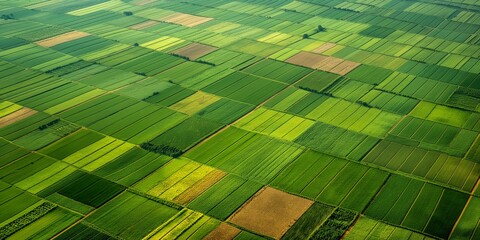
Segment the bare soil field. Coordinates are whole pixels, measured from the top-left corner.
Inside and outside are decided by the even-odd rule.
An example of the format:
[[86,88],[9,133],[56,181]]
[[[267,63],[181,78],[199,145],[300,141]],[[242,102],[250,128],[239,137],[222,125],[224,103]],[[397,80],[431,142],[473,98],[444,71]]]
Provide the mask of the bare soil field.
[[231,217],[230,222],[254,231],[277,239],[281,238],[296,221],[313,203],[313,201],[293,195],[268,187],[266,187],[260,191],[248,202],[235,213]]
[[232,226],[226,223],[221,223],[216,229],[211,232],[206,236],[205,236],[204,240],[229,240],[233,239],[241,232],[239,229]]

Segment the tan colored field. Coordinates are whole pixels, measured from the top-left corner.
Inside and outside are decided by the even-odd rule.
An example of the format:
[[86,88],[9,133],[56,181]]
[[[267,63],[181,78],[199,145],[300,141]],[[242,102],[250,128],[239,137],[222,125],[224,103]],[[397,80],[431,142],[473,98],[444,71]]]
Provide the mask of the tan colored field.
[[205,236],[204,240],[229,240],[233,239],[241,232],[239,229],[232,226],[226,223],[221,223],[220,225],[206,236]]
[[311,68],[315,69],[319,66],[317,65],[328,57],[308,52],[301,52],[285,60],[288,62],[294,64]]
[[36,113],[37,111],[27,108],[23,108],[19,110],[12,113],[1,118],[0,119],[0,128],[1,128],[14,123],[18,121],[28,117]]
[[218,170],[214,170],[208,174],[201,180],[196,183],[186,190],[180,195],[173,199],[174,202],[184,205],[187,204],[198,196],[221,179],[226,175],[226,173],[222,171]]
[[319,47],[313,50],[312,52],[316,53],[320,53],[319,54],[324,52],[336,46],[336,44],[332,43],[327,43],[323,44]]
[[328,57],[327,60],[321,63],[318,68],[319,70],[331,72],[331,70],[343,62],[343,60],[338,58],[330,57]]
[[131,26],[128,28],[135,30],[141,30],[155,25],[159,23],[159,22],[151,20],[150,20],[137,24]]
[[249,201],[235,213],[232,216],[229,221],[233,223],[259,233],[278,239],[280,239],[288,230],[313,203],[313,201],[293,195],[268,187],[266,187],[260,191]]
[[339,58],[329,56],[325,56],[313,53],[307,52],[301,52],[286,60],[287,62],[298,65],[329,72],[335,73],[340,75],[344,75],[351,71],[359,65],[359,63],[349,61]]
[[344,61],[343,63],[337,66],[330,71],[336,73],[340,75],[345,75],[349,73],[349,72],[353,70],[361,64],[359,63],[358,63],[350,61]]
[[50,47],[63,43],[82,38],[90,35],[90,34],[83,32],[77,31],[73,31],[71,32],[70,32],[58,35],[57,36],[41,40],[36,42],[39,45],[45,47]]
[[162,20],[166,22],[177,24],[189,27],[193,27],[209,21],[213,19],[213,18],[202,17],[188,14],[180,13],[176,13],[161,19]]
[[194,60],[214,51],[218,49],[217,48],[210,46],[202,44],[197,43],[193,43],[189,45],[176,50],[172,52],[172,53],[187,57],[192,60]]

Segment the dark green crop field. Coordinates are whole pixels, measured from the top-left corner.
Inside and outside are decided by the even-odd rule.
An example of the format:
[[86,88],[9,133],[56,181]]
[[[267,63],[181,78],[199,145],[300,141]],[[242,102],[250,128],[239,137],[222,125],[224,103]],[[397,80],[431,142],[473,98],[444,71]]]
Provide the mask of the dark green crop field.
[[443,239],[480,240],[480,0],[0,0],[0,239],[99,239],[189,239],[226,240],[294,239],[337,240],[418,240]]

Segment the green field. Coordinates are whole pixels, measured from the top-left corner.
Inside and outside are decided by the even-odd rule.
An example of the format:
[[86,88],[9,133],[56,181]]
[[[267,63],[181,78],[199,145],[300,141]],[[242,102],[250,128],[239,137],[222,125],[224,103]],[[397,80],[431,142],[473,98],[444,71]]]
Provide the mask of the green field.
[[181,0],[0,0],[0,239],[263,239],[374,240],[447,239],[478,240],[480,234],[480,0]]

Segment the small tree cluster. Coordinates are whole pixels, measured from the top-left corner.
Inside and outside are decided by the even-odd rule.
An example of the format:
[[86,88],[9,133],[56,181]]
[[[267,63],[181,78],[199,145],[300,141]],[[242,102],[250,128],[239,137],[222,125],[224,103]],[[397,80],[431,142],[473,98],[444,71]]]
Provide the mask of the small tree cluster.
[[300,89],[314,93],[320,94],[323,92],[318,91],[318,90],[302,86],[299,86]]
[[156,145],[152,143],[148,142],[140,144],[140,147],[148,151],[156,153],[173,157],[178,157],[183,153],[182,150],[178,149],[174,147],[163,144],[159,145]]
[[125,11],[122,13],[126,16],[132,16],[133,14],[133,12],[129,11]]
[[188,57],[181,55],[173,53],[170,53],[170,55],[177,57],[182,58],[188,61],[190,61],[190,59]]
[[322,25],[318,25],[316,30],[317,34],[319,32],[325,32],[326,31],[326,27],[325,29]]
[[216,66],[216,64],[206,61],[202,60],[195,60],[195,62],[196,62],[209,65],[212,66]]
[[18,231],[26,226],[31,223],[35,221],[41,217],[45,215],[56,207],[57,206],[53,204],[48,202],[44,202],[44,203],[40,205],[24,215],[18,218],[4,226],[0,228],[0,239],[4,239]]
[[142,99],[144,101],[159,94],[159,92],[157,91],[155,92],[154,92],[149,96]]
[[357,101],[357,103],[361,105],[367,107],[371,107],[369,108],[373,107],[368,103],[364,101],[359,101],[361,100]]
[[343,236],[345,232],[353,222],[357,215],[357,213],[349,210],[345,210],[338,207],[333,213],[321,227],[314,234],[311,239],[318,240],[334,240],[339,239]]
[[60,119],[56,119],[48,123],[44,124],[38,127],[40,128],[37,129],[42,130],[48,129],[47,128],[59,123],[60,121]]
[[11,14],[2,14],[0,17],[1,19],[6,20],[15,19],[13,14],[9,13]]

